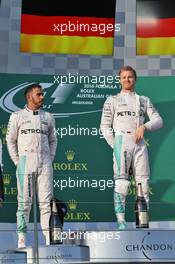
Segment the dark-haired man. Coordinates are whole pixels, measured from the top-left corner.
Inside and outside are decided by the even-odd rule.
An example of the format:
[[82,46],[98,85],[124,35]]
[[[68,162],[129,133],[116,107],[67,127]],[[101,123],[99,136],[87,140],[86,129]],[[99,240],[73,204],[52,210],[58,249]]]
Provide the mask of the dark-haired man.
[[[144,196],[148,205],[149,199],[149,179],[150,173],[147,148],[144,139],[144,134],[145,130],[152,131],[156,130],[162,127],[163,123],[162,119],[157,111],[152,104],[149,98],[145,96],[140,96],[135,93],[136,72],[131,66],[124,66],[119,73],[121,88],[121,92],[118,94],[113,96],[109,96],[104,104],[101,122],[101,130],[108,144],[114,149],[113,156],[114,166],[113,164],[114,174],[114,205],[119,229],[126,229],[125,212],[125,201],[130,184],[129,177],[129,171],[132,166],[133,173],[135,177],[136,184],[141,183],[142,185]],[[149,121],[145,123],[145,116],[148,115]]]
[[27,105],[24,109],[11,114],[8,126],[7,137],[6,136],[8,150],[12,160],[17,167],[17,177],[18,199],[17,221],[18,243],[19,248],[26,246],[26,234],[32,202],[32,196],[33,194],[31,178],[32,173],[36,173],[37,192],[39,203],[41,223],[42,230],[46,240],[46,244],[49,244],[49,233],[50,201],[53,196],[53,175],[52,162],[56,153],[57,141],[55,130],[55,123],[53,115],[40,109],[43,104],[44,96],[42,87],[38,84],[32,84],[25,89],[25,98],[27,102]]

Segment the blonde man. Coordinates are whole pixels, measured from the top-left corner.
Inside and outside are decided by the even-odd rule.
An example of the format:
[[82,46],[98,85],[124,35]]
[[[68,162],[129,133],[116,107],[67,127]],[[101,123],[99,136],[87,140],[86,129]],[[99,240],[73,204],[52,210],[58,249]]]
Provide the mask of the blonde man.
[[[135,91],[135,85],[137,77],[136,72],[131,66],[124,66],[119,72],[121,88],[121,92],[113,96],[108,97],[104,104],[101,120],[101,130],[107,142],[113,149],[113,159],[114,163],[113,167],[114,171],[114,205],[119,229],[126,229],[125,210],[125,201],[130,184],[129,177],[129,171],[131,167],[135,178],[136,184],[141,183],[142,185],[144,196],[149,206],[149,184],[150,172],[147,148],[144,139],[145,130],[152,131],[159,129],[163,126],[163,122],[158,112],[152,104],[149,98],[145,96],[139,96]],[[149,117],[149,121],[145,123],[145,116]]]

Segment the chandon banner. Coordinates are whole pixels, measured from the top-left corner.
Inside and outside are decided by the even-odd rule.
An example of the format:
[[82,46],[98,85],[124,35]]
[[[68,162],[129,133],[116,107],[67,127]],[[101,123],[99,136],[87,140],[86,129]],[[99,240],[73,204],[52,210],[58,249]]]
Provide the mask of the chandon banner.
[[[1,81],[0,108],[1,117],[0,126],[0,130],[3,143],[3,157],[4,169],[3,173],[5,190],[5,199],[6,203],[1,211],[0,222],[16,222],[16,208],[17,204],[16,197],[17,191],[16,186],[15,167],[9,157],[6,146],[5,138],[8,120],[11,113],[24,107],[25,103],[23,96],[26,86],[34,82],[40,83],[44,87],[45,97],[44,110],[51,112],[55,116],[56,122],[56,132],[58,139],[58,144],[57,153],[53,164],[54,174],[54,191],[56,197],[66,202],[68,206],[68,212],[66,216],[66,221],[73,221],[108,222],[115,221],[115,217],[113,207],[113,174],[112,151],[104,139],[99,130],[102,106],[105,100],[109,95],[114,94],[120,91],[118,78],[113,76],[73,76],[69,75],[65,76],[21,75],[9,74],[0,74]],[[151,172],[150,195],[151,199],[150,206],[150,220],[154,221],[169,220],[175,220],[175,206],[174,202],[175,190],[174,168],[175,130],[175,123],[172,118],[174,115],[175,94],[174,90],[175,82],[175,77],[140,77],[137,83],[137,93],[149,96],[161,114],[164,120],[164,128],[159,131],[145,134],[145,139],[148,145],[151,168]],[[134,213],[135,191],[134,181],[132,179],[132,184],[127,201],[127,212],[129,221],[134,221]]]

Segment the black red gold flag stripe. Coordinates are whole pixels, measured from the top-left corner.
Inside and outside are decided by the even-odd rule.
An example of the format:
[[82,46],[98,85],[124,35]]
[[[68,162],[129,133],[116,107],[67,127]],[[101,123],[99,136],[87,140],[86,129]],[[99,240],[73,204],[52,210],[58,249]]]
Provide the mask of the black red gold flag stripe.
[[175,55],[175,0],[137,0],[137,45],[136,43],[137,48],[136,55]]
[[102,0],[90,0],[86,1],[74,0],[65,0],[61,1],[55,0],[22,0],[21,28],[20,45],[20,50],[23,52],[50,53],[80,54],[99,55],[113,55],[115,24],[115,12],[116,0],[100,1]]

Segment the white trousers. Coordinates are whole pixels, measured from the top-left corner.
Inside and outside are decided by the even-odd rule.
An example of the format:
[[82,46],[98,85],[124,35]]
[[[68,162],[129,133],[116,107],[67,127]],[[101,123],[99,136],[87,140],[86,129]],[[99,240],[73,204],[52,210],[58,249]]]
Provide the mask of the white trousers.
[[136,185],[141,182],[144,196],[148,205],[149,201],[149,184],[150,172],[147,147],[143,139],[137,145],[135,142],[135,134],[122,134],[120,135],[116,135],[113,155],[113,159],[114,163],[113,162],[114,178],[114,201],[115,213],[124,215],[125,211],[125,203],[126,197],[128,193],[129,183],[129,170],[132,166],[133,174],[135,178]]
[[46,155],[31,153],[31,154],[20,156],[16,174],[17,178],[18,199],[17,220],[17,233],[26,233],[33,199],[32,173],[35,173],[36,177],[36,189],[39,206],[40,212],[40,218],[42,230],[47,242],[49,235],[49,228],[50,206],[50,201],[53,196],[53,172],[51,159]]

